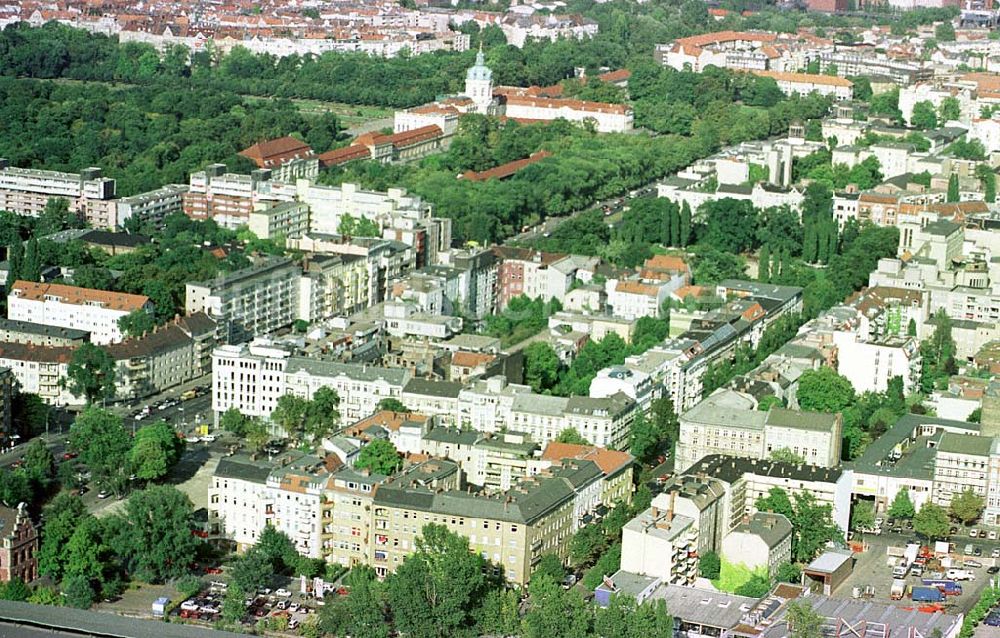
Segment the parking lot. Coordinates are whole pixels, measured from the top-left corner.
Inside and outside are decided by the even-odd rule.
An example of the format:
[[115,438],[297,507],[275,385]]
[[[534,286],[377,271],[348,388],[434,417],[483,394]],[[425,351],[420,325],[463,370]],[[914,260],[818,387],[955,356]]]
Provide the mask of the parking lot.
[[[295,630],[318,612],[318,608],[325,604],[323,600],[314,598],[311,594],[293,593],[290,581],[286,586],[276,589],[264,588],[244,600],[245,614],[241,622],[246,626],[252,626],[271,618],[286,626],[288,630]],[[213,581],[204,591],[184,601],[172,611],[172,615],[178,618],[193,622],[213,623],[219,620],[227,587],[223,581]]]
[[[851,598],[857,586],[863,590],[867,586],[874,587],[874,601],[904,607],[914,607],[914,602],[906,597],[897,601],[890,600],[890,592],[893,578],[887,550],[890,546],[904,548],[912,536],[891,533],[880,535],[863,535],[863,539],[867,544],[867,550],[857,554],[853,572],[834,593],[834,597]],[[953,557],[960,557],[967,544],[977,545],[983,556],[967,558],[982,563],[982,567],[971,567],[967,569],[974,576],[974,580],[961,581],[962,595],[948,596],[945,601],[946,609],[953,613],[966,613],[977,601],[982,590],[991,579],[1000,580],[1000,575],[989,575],[986,570],[997,562],[991,555],[994,549],[1000,547],[997,541],[973,539],[957,534],[952,538],[957,552]],[[910,586],[922,585],[921,578],[908,574],[903,580]]]

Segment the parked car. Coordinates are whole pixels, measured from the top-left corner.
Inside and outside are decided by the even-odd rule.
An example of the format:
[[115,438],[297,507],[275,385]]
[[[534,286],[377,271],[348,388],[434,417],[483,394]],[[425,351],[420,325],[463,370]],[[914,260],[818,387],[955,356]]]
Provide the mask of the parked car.
[[217,437],[215,435],[209,434],[201,437],[201,441],[205,443],[211,443],[215,442]]
[[97,498],[103,500],[109,498],[112,494],[108,491],[103,489],[97,494]]
[[290,591],[284,588],[280,588],[274,592],[276,596],[284,598],[290,597],[292,595]]
[[978,530],[974,528],[969,531],[969,537],[972,538],[977,538],[978,536]]
[[987,569],[987,574],[994,575],[992,574],[997,574],[1000,570],[1000,566],[995,565],[988,568]]
[[976,545],[973,549],[973,555],[977,557],[983,556],[982,555],[982,551],[981,547],[977,546]]
[[1000,548],[995,548],[992,550],[991,557],[995,559],[1000,557]]
[[966,560],[963,564],[964,567],[969,568],[982,568],[984,563],[974,560]]
[[997,540],[998,538],[998,532],[995,530],[990,530],[988,534],[988,539],[991,540]]

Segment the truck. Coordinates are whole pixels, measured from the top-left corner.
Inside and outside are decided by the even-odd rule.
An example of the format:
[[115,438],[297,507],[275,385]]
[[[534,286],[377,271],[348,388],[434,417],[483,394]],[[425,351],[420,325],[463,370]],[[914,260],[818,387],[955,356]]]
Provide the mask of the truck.
[[893,568],[892,575],[894,579],[898,579],[905,578],[907,574],[908,570],[908,566],[905,564],[899,564]]
[[944,601],[946,595],[936,587],[930,586],[915,586],[912,590],[911,597],[914,602],[924,602],[935,603]]
[[159,597],[152,603],[151,610],[153,617],[164,617],[170,605],[171,601],[168,597]]
[[975,580],[975,574],[969,570],[963,569],[950,569],[945,573],[948,579],[961,581],[962,580]]
[[944,579],[939,579],[923,578],[922,582],[924,586],[930,586],[938,588],[944,594],[947,596],[962,594],[962,588],[960,584],[952,580]]
[[906,546],[904,552],[904,556],[907,565],[912,565],[916,560],[918,556],[920,549],[920,545],[915,543],[911,543]]
[[902,579],[895,579],[892,583],[890,591],[890,598],[893,600],[900,600],[903,598],[906,588],[906,582]]

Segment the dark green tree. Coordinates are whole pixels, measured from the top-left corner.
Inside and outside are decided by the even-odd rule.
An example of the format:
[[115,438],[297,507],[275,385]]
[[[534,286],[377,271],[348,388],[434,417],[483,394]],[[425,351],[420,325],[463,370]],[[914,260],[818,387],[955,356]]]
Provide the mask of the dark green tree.
[[927,130],[937,128],[937,116],[933,104],[928,101],[920,101],[914,105],[910,119],[911,125],[918,129]]
[[816,370],[809,370],[801,375],[796,396],[800,407],[803,410],[832,413],[842,411],[853,403],[855,399],[854,390],[849,380],[839,374],[831,368],[823,367]]
[[189,564],[194,561],[201,540],[190,532],[194,527],[194,512],[192,504],[187,496],[172,486],[154,486],[134,493],[127,502],[122,522],[126,531],[120,540],[122,544],[117,549],[126,561],[129,572],[149,582],[160,582],[186,574]]
[[910,520],[914,518],[916,511],[915,507],[911,499],[907,489],[900,489],[895,496],[893,501],[888,509],[887,514],[890,518]]
[[38,241],[35,236],[31,236],[26,243],[23,263],[21,267],[20,276],[22,280],[33,282],[40,282],[42,266],[39,250]]
[[121,317],[118,321],[118,327],[122,334],[128,337],[140,337],[153,330],[155,326],[155,322],[152,314],[142,310],[135,310]]
[[960,201],[960,195],[959,182],[957,173],[952,173],[949,178],[946,197],[946,201],[952,203]]
[[70,430],[69,444],[71,448],[78,451],[81,459],[91,471],[96,482],[119,494],[123,491],[129,475],[129,456],[133,441],[123,426],[121,418],[107,411],[91,406],[78,415]]
[[482,600],[488,586],[483,571],[485,563],[478,554],[470,552],[468,540],[440,525],[430,524],[424,526],[421,537],[417,541],[417,551],[406,558],[387,585],[387,600],[397,628],[402,632],[418,638],[441,638],[462,632],[473,624],[472,612]]
[[948,537],[950,527],[950,523],[947,512],[944,508],[929,501],[924,503],[916,514],[913,519],[914,531],[928,539],[939,539]]
[[394,474],[402,465],[402,459],[394,445],[386,439],[375,439],[366,445],[361,451],[355,463],[355,467],[359,469],[367,469],[376,474],[388,476]]
[[699,562],[699,568],[701,576],[710,580],[718,579],[721,569],[721,560],[718,554],[712,551],[708,551],[701,555]]
[[157,480],[164,477],[180,459],[184,448],[184,441],[178,437],[174,430],[163,421],[141,427],[136,434],[133,447],[130,452],[130,465],[137,477],[146,481]]
[[388,397],[380,400],[376,410],[387,410],[399,413],[408,413],[413,411],[408,408],[398,399],[392,397]]
[[115,364],[113,359],[107,351],[100,347],[89,343],[84,343],[73,352],[67,371],[68,387],[75,396],[83,396],[89,405],[113,397],[115,390]]
[[529,606],[522,622],[522,635],[526,638],[550,638],[554,636],[585,636],[590,634],[591,614],[587,604],[576,590],[564,590],[551,577],[544,576],[530,580],[529,587]]

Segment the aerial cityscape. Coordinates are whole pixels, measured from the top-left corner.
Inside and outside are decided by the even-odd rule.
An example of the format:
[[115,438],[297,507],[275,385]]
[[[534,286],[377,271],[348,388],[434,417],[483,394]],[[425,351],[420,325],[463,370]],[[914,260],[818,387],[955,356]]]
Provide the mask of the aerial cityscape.
[[981,0],[331,0],[271,1],[0,0],[0,568],[0,636],[219,638],[241,634],[309,638],[1000,638],[1000,4]]

